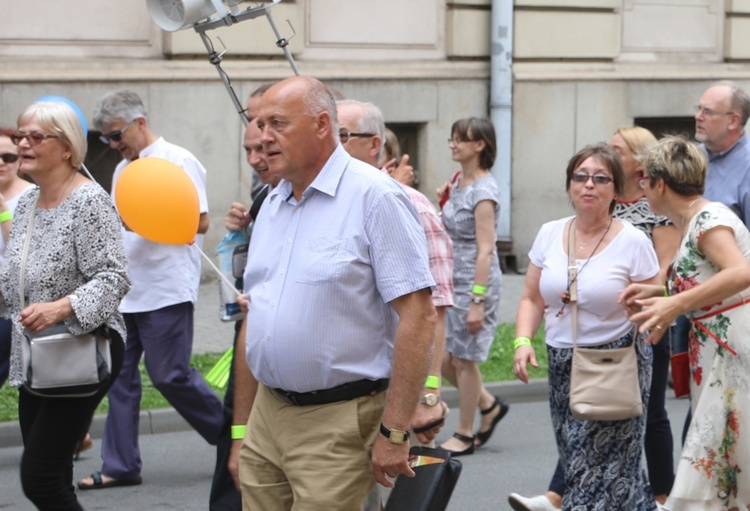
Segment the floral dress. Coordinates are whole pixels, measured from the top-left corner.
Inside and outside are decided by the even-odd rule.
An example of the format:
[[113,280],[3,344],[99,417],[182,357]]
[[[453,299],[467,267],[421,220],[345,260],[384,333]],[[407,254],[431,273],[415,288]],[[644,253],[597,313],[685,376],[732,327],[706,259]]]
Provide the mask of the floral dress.
[[[689,342],[689,357],[691,373],[692,420],[677,469],[675,482],[666,507],[672,511],[695,510],[750,510],[750,368],[750,303],[743,304],[750,296],[750,288],[718,303],[689,312],[686,316],[692,321]],[[717,267],[698,249],[697,242],[705,232],[715,227],[724,226],[731,228],[740,251],[750,260],[750,234],[740,219],[726,206],[713,202],[701,209],[692,219],[668,275],[669,294],[679,293],[702,283],[717,273]]]

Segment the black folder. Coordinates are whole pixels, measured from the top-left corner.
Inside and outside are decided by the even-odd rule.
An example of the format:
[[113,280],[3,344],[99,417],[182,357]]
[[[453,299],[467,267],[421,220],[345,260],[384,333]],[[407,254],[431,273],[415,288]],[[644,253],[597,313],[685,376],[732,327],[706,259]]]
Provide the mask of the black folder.
[[416,446],[410,449],[409,463],[416,475],[412,478],[399,474],[384,511],[444,511],[447,507],[449,501],[460,474],[462,466],[460,460],[452,459],[449,452],[443,449],[437,449]]

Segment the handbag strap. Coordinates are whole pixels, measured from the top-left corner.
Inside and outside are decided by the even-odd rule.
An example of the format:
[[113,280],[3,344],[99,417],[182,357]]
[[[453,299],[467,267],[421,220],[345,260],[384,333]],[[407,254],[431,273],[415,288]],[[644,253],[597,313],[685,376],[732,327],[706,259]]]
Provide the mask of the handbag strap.
[[575,259],[575,225],[576,219],[574,218],[569,225],[568,242],[568,277],[569,287],[568,291],[569,295],[569,302],[571,305],[572,320],[573,342],[574,350],[577,346],[577,275],[578,271]]
[[[571,305],[573,340],[573,344],[574,350],[577,346],[577,281],[578,269],[576,265],[575,256],[575,225],[576,219],[574,218],[570,224],[568,236],[568,282],[570,282],[569,289],[569,300]],[[633,333],[633,345],[636,349],[637,335],[637,326],[634,326]]]
[[25,276],[27,259],[34,226],[35,215],[39,200],[39,196],[38,196],[31,209],[25,235],[24,243],[21,258],[19,272],[19,294],[21,311],[25,310],[25,295],[24,291],[25,285]]

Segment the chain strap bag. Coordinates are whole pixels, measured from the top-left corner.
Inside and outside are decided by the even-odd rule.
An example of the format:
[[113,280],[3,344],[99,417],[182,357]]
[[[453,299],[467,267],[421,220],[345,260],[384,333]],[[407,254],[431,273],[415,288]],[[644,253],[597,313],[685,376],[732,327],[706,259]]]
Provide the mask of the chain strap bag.
[[569,291],[572,315],[573,345],[570,390],[570,411],[576,420],[598,420],[615,421],[641,416],[644,412],[639,383],[636,346],[638,341],[637,328],[634,329],[632,346],[613,349],[582,348],[577,346],[577,267],[575,263],[575,246],[573,225],[571,225],[568,239],[569,279],[571,283]]
[[[45,397],[85,397],[94,395],[110,378],[111,362],[110,344],[106,327],[99,327],[95,331],[81,335],[73,335],[63,322],[51,326],[40,332],[32,333],[25,329],[22,344],[22,353],[24,373],[23,384],[24,388],[33,394]],[[20,265],[19,290],[21,310],[25,309],[25,272],[37,203],[32,208],[26,234]]]

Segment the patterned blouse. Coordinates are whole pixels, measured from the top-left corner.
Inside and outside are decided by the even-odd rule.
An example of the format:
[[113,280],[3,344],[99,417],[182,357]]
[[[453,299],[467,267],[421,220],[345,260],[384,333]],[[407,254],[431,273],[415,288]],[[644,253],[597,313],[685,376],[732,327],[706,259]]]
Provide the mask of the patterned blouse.
[[653,229],[656,227],[671,225],[667,217],[655,214],[650,208],[647,200],[644,196],[632,202],[620,201],[617,202],[613,215],[616,218],[628,221],[634,226],[646,234],[649,239],[653,241]]
[[[37,209],[26,267],[25,304],[54,301],[74,293],[78,298],[72,300],[74,315],[64,321],[72,333],[79,335],[88,332],[105,323],[126,338],[123,317],[118,311],[120,301],[130,288],[118,216],[111,199],[98,184],[86,183],[74,189],[63,203],[52,209]],[[0,315],[13,320],[11,355],[10,382],[11,386],[21,386],[23,377],[22,370],[21,343],[24,329],[20,322],[19,269],[31,208],[35,206],[39,196],[39,189],[34,189],[24,194],[18,203],[6,252],[5,262],[0,272]]]

